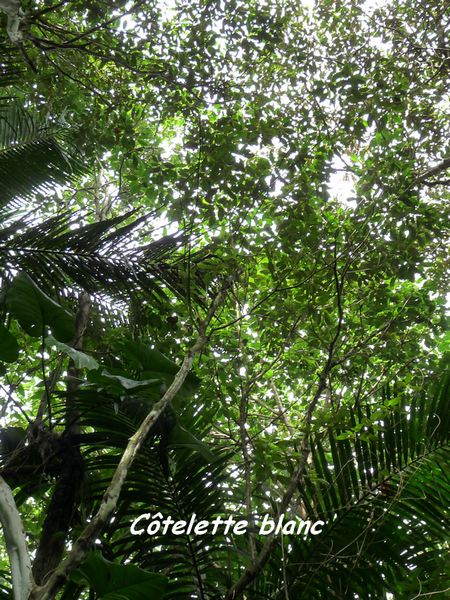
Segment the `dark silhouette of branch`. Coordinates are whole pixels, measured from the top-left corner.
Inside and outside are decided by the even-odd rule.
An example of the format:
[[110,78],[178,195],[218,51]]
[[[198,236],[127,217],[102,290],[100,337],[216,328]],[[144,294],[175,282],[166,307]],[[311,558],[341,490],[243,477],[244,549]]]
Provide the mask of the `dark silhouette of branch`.
[[437,182],[429,183],[427,181],[428,179],[445,171],[450,168],[450,157],[444,159],[439,163],[433,167],[427,170],[417,177],[414,184],[425,183],[428,185],[437,185]]

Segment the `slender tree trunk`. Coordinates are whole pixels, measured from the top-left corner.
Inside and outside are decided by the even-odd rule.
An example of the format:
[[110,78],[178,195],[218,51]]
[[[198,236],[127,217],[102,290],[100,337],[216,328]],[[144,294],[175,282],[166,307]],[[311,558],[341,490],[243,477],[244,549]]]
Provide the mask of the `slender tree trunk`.
[[31,563],[27,548],[25,533],[22,521],[16,506],[11,489],[4,479],[0,475],[0,522],[2,526],[6,549],[9,558],[10,564],[14,600],[27,600],[34,584],[31,568]]
[[[80,497],[80,491],[84,477],[84,462],[78,446],[73,440],[73,434],[80,433],[79,414],[73,402],[73,397],[78,388],[80,374],[71,358],[69,362],[68,373],[66,415],[66,426],[64,434],[60,441],[61,474],[56,484],[49,504],[33,566],[33,574],[37,584],[42,586],[48,576],[59,564],[63,555],[67,536],[75,514]],[[79,351],[83,349],[83,340],[89,318],[90,302],[89,294],[82,292],[79,297],[79,306],[76,317],[75,337],[72,346]]]

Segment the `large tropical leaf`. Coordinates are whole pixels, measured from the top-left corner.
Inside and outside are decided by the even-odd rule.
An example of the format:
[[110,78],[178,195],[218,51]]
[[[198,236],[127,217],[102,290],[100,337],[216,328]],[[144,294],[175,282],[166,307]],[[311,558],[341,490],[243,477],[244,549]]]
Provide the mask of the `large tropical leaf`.
[[[169,532],[143,538],[130,533],[131,522],[143,513],[160,514],[187,521],[195,513],[198,519],[211,519],[225,513],[224,494],[221,483],[224,479],[227,457],[213,454],[196,436],[195,421],[189,418],[189,410],[182,419],[184,436],[175,435],[173,440],[167,434],[176,430],[176,415],[162,414],[158,424],[152,430],[127,476],[114,519],[102,533],[100,547],[104,556],[111,560],[123,562],[132,558],[134,564],[143,569],[168,575],[170,583],[166,599],[184,599],[201,592],[209,597],[219,589],[227,589],[224,580],[225,573],[216,566],[226,555],[228,543],[222,536],[209,534],[202,536],[175,535]],[[86,467],[86,491],[82,510],[89,514],[97,506],[126,445],[142,418],[142,411],[136,411],[133,404],[127,401],[117,404],[117,396],[104,389],[96,389],[90,384],[79,389],[73,399],[81,415],[80,421],[83,432],[79,437]],[[153,356],[156,368],[172,372],[174,363],[150,353],[146,358]],[[77,597],[78,589],[67,587],[65,598]],[[131,398],[136,391],[132,388],[121,392]]]
[[167,585],[167,578],[161,575],[140,569],[133,565],[125,565],[106,561],[99,553],[91,552],[85,561],[73,575],[72,578],[79,581],[88,583],[103,600],[146,600],[150,594],[156,600],[163,599]]
[[178,291],[182,291],[176,267],[170,264],[184,239],[183,234],[172,234],[151,243],[152,260],[143,260],[149,246],[141,250],[133,238],[133,232],[139,225],[150,220],[151,215],[136,217],[134,211],[112,218],[78,227],[81,215],[71,211],[66,211],[42,222],[37,221],[33,214],[17,217],[12,213],[4,221],[0,233],[0,269],[6,276],[18,270],[26,271],[46,288],[63,290],[69,286],[77,285],[91,293],[103,291],[127,296],[131,293],[145,290],[146,294],[160,299],[166,296],[162,286]]
[[42,337],[45,327],[50,326],[58,340],[65,341],[70,341],[74,338],[75,330],[75,317],[44,293],[26,273],[19,273],[14,279],[8,290],[6,297],[6,304],[11,315],[17,319],[23,329],[30,335],[34,337]]
[[0,207],[4,206],[14,200],[30,198],[37,193],[45,194],[54,190],[55,185],[61,185],[73,180],[86,170],[86,166],[74,152],[65,139],[65,133],[63,127],[57,122],[42,119],[24,109],[15,101],[0,101]]
[[[303,508],[310,520],[325,520],[326,526],[322,534],[308,539],[290,537],[285,582],[291,597],[324,598],[354,598],[356,594],[367,599],[383,597],[386,592],[399,592],[399,596],[420,589],[420,581],[425,582],[427,590],[445,589],[449,536],[448,532],[450,473],[450,374],[446,374],[433,394],[394,397],[396,388],[386,387],[383,398],[386,409],[378,421],[371,418],[372,404],[349,411],[347,431],[329,429],[325,437],[316,436],[311,439],[312,465],[299,491]],[[283,579],[279,561],[272,563],[272,584]],[[284,598],[284,591],[280,590],[276,598]]]
[[[155,300],[165,298],[165,288],[182,294],[186,294],[186,284],[179,275],[179,268],[174,266],[178,249],[186,242],[186,236],[180,232],[149,242],[139,243],[134,235],[136,229],[145,223],[150,228],[151,215],[136,216],[136,210],[111,218],[96,222],[92,216],[67,210],[44,220],[24,202],[40,194],[54,192],[56,186],[72,182],[88,169],[84,163],[66,141],[67,130],[53,118],[45,120],[25,110],[14,100],[0,99],[0,216],[2,223],[0,230],[0,271],[7,279],[18,270],[28,272],[45,290],[58,289],[60,293],[75,284],[90,292],[125,293],[126,298],[135,292],[143,290]],[[22,216],[17,213],[16,207],[24,207]],[[196,273],[196,283],[200,280]],[[80,227],[79,222],[87,223]]]

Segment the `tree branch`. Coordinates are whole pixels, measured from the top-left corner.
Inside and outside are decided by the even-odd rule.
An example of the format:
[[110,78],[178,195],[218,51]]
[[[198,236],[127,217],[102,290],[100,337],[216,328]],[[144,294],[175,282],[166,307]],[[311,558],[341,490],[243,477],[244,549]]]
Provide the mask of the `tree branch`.
[[[327,376],[333,366],[333,362],[328,361],[321,373],[317,389],[314,397],[308,405],[304,422],[304,435],[300,449],[300,457],[296,469],[284,494],[281,500],[278,511],[278,517],[284,514],[288,507],[302,477],[306,467],[310,451],[308,441],[311,428],[313,412],[322,393],[326,387]],[[276,539],[276,537],[273,533],[269,535],[267,540],[260,552],[250,567],[244,573],[241,577],[229,590],[224,600],[234,600],[241,596],[242,592],[249,586],[258,575],[265,565],[269,557]]]
[[198,337],[193,346],[187,351],[182,364],[173,381],[161,399],[153,407],[136,432],[130,439],[104,495],[99,509],[77,540],[65,560],[61,562],[43,586],[34,588],[30,598],[34,600],[51,600],[63,586],[71,574],[83,561],[99,533],[106,524],[115,510],[125,479],[132,464],[148,433],[161,414],[179,391],[192,367],[194,359],[204,348],[209,339],[206,333],[208,327],[218,308],[222,304],[231,281],[227,279],[213,301],[204,320],[200,324]]
[[25,533],[20,515],[16,506],[11,489],[4,479],[0,475],[0,522],[3,528],[6,549],[9,557],[12,581],[14,600],[27,600],[34,585],[31,568],[31,561],[27,549]]
[[24,16],[24,13],[22,9],[20,0],[0,0],[0,11],[7,15],[7,33],[11,42],[14,44],[20,43],[23,38],[22,32],[20,30],[20,26]]
[[[248,385],[249,380],[248,373],[249,368],[247,355],[244,343],[242,337],[242,320],[237,321],[238,337],[238,342],[243,365],[245,369],[245,383],[240,382],[240,398],[238,426],[239,424],[240,442],[244,465],[245,490],[246,510],[246,517],[252,527],[254,522],[253,513],[252,490],[252,459],[249,450],[249,438],[247,430],[248,412],[249,399],[250,389]],[[253,531],[249,530],[248,538],[249,542],[251,559],[254,560],[256,556],[256,549]],[[242,313],[239,300],[235,295],[237,313],[240,317]]]
[[[281,517],[287,510],[303,476],[307,466],[310,452],[309,443],[309,438],[311,431],[313,414],[317,404],[323,392],[326,388],[328,376],[337,363],[334,358],[336,350],[336,345],[339,339],[342,329],[344,318],[342,298],[345,276],[350,264],[347,263],[339,276],[338,269],[337,238],[334,248],[333,275],[336,289],[336,295],[338,319],[334,335],[329,344],[327,360],[320,373],[315,394],[307,407],[303,424],[304,435],[299,450],[299,457],[296,468],[278,507],[277,517]],[[276,539],[275,533],[271,533],[258,556],[235,584],[228,591],[224,600],[236,600],[243,592],[254,580],[264,567],[268,560]]]
[[450,185],[450,178],[448,179],[440,179],[432,181],[423,181],[423,184],[429,187],[436,187],[441,185],[445,186]]
[[450,168],[450,157],[444,159],[439,163],[433,167],[429,169],[417,177],[414,183],[416,184],[423,183],[431,177],[435,175],[439,174],[445,171]]
[[278,413],[280,417],[283,421],[287,430],[294,440],[296,433],[290,422],[288,418],[286,409],[283,406],[282,400],[274,383],[271,379],[269,383],[272,392],[276,401],[278,409]]

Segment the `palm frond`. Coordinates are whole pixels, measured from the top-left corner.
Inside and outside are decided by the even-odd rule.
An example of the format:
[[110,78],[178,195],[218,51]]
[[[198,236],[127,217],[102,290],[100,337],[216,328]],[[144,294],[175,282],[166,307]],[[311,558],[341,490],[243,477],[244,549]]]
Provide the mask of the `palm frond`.
[[18,83],[25,70],[22,58],[19,51],[16,47],[12,47],[10,43],[5,43],[4,40],[0,40],[0,88],[6,88]]
[[[149,220],[150,215],[136,217],[135,211],[79,227],[79,222],[86,222],[86,215],[67,211],[40,222],[38,217],[28,210],[28,215],[19,217],[12,211],[36,195],[54,191],[55,185],[71,182],[85,171],[86,167],[66,141],[66,132],[56,120],[45,121],[23,109],[17,102],[0,100],[0,215],[2,222],[0,233],[0,267],[7,281],[11,273],[20,270],[29,272],[35,280],[47,289],[65,290],[75,283],[91,293],[100,292],[128,295],[142,291],[160,301],[166,298],[166,289],[184,296],[186,292],[186,283],[180,275],[181,267],[179,256],[175,258],[177,251],[186,240],[186,234],[179,232],[145,244],[138,244],[133,235],[136,228]],[[196,273],[191,288],[202,282]]]
[[[188,451],[163,447],[161,443],[161,428],[154,428],[136,459],[129,473],[113,520],[102,534],[100,546],[105,558],[122,562],[130,560],[139,567],[168,575],[172,581],[167,600],[183,599],[197,596],[211,598],[218,590],[225,591],[224,571],[216,565],[223,564],[229,544],[223,536],[210,534],[199,536],[174,535],[170,532],[142,537],[132,535],[129,530],[132,521],[143,513],[162,513],[164,517],[170,516],[177,520],[188,520],[194,512],[198,519],[212,520],[213,516],[224,515],[224,492],[221,484],[225,476],[224,468],[229,458],[220,455],[211,463]],[[82,429],[94,432],[86,435],[86,445],[82,447],[86,468],[88,493],[85,498],[84,510],[91,513],[101,500],[107,485],[124,449],[139,423],[138,413],[126,403],[115,411],[113,405],[117,400],[103,391],[97,391],[93,402],[93,391],[79,390],[76,399],[77,408],[81,414]],[[194,423],[182,421],[192,432]],[[98,444],[92,443],[97,434]],[[161,452],[167,452],[165,459]]]
[[0,106],[0,207],[7,205],[13,200],[28,199],[37,193],[44,194],[52,192],[55,185],[62,185],[73,180],[81,174],[86,171],[86,167],[70,147],[66,139],[66,133],[59,123],[55,121],[46,121],[27,111],[14,101],[1,101]]
[[0,230],[0,268],[7,280],[17,270],[25,271],[46,288],[64,289],[71,285],[77,284],[90,293],[105,292],[127,295],[143,291],[157,299],[165,298],[163,287],[182,292],[177,269],[172,260],[184,239],[183,233],[171,234],[152,243],[152,260],[142,261],[143,251],[138,247],[133,237],[134,230],[151,219],[151,215],[135,218],[135,210],[113,218],[79,227],[80,214],[68,211],[37,224],[32,214],[17,218],[11,212]]
[[[427,580],[434,576],[434,585],[444,584],[448,575],[444,569],[445,555],[448,550],[448,526],[449,508],[446,500],[450,492],[450,427],[450,374],[446,374],[433,395],[421,394],[399,400],[398,406],[384,414],[377,426],[371,423],[371,404],[349,411],[349,426],[366,423],[355,436],[346,438],[346,433],[329,429],[325,437],[310,439],[313,464],[299,494],[309,519],[325,521],[326,527],[321,535],[304,540],[293,537],[289,541],[292,547],[288,560],[286,584],[293,597],[324,598],[353,598],[357,594],[368,599],[382,597],[385,593],[407,588],[420,579]],[[394,400],[391,387],[384,390],[384,402]],[[442,573],[431,573],[430,569],[436,569],[436,564],[441,565]],[[281,590],[276,598],[285,598]]]
[[10,600],[11,596],[11,574],[7,571],[0,570],[0,600]]

